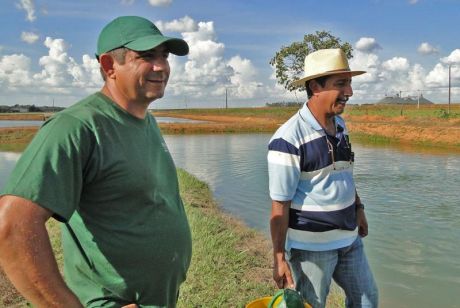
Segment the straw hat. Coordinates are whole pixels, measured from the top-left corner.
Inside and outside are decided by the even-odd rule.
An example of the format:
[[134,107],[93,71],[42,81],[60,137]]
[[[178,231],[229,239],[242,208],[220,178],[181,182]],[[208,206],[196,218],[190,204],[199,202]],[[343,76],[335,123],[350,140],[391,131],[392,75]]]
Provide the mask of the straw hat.
[[336,74],[345,73],[351,73],[351,77],[365,73],[365,71],[351,71],[345,53],[340,49],[321,49],[307,55],[305,59],[304,72],[304,77],[298,80],[291,83],[291,85],[296,86],[304,86],[306,81],[314,79],[319,77]]

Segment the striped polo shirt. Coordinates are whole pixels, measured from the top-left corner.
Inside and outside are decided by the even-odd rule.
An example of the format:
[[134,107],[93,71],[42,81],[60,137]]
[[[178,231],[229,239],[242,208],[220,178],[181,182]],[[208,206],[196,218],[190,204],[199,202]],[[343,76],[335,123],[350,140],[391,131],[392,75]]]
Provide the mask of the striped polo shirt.
[[355,200],[355,186],[353,178],[353,168],[354,158],[344,121],[340,116],[335,116],[336,130],[336,136],[327,135],[305,103],[299,111],[277,130],[270,141],[268,154],[269,186],[271,199],[278,201],[291,201],[289,213],[289,225],[286,242],[286,250],[293,248],[314,251],[322,251],[336,249],[351,245],[356,238],[358,229],[356,223]]

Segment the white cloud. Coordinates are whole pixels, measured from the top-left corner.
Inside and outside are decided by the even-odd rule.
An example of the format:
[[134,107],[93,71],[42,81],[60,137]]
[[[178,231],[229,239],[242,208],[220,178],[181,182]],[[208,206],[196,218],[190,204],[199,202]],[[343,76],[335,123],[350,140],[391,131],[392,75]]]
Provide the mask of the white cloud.
[[407,71],[409,68],[409,62],[406,58],[398,57],[393,57],[393,58],[382,63],[382,68],[389,71]]
[[241,58],[240,56],[234,56],[229,60],[228,64],[233,70],[234,74],[230,77],[230,81],[233,86],[236,87],[235,93],[238,98],[248,99],[252,98],[261,92],[262,84],[256,81],[257,73],[256,69],[250,60]]
[[6,55],[0,58],[0,90],[2,88],[15,90],[19,87],[28,86],[32,83],[32,79],[30,74],[30,70],[31,60],[26,56],[22,54],[14,54],[12,55]]
[[[223,85],[228,83],[230,75],[233,73],[231,67],[225,64],[223,56],[225,45],[216,41],[216,36],[214,30],[213,22],[198,22],[198,31],[192,32],[186,32],[182,33],[183,38],[187,41],[190,47],[190,51],[186,61],[180,68],[180,74],[176,71],[173,76],[172,83],[180,83],[182,88],[183,84],[191,86],[192,95],[197,96],[206,96],[206,89],[202,88],[207,87],[211,92],[218,91]],[[175,61],[174,66],[177,69],[179,61]],[[178,88],[179,92],[182,89]]]
[[95,90],[100,84],[98,65],[96,60],[87,55],[82,56],[83,64],[79,64],[71,57],[67,53],[67,45],[63,39],[55,39],[48,37],[45,40],[44,45],[50,49],[48,55],[40,58],[39,63],[42,68],[42,72],[33,75],[34,79],[39,80],[42,86],[49,87],[50,91],[54,91],[60,93],[70,93],[72,88],[84,88],[89,91]]
[[17,2],[17,7],[26,11],[27,14],[25,19],[31,22],[35,20],[36,19],[35,12],[35,8],[34,1],[32,0],[20,0],[18,4]]
[[359,75],[353,78],[353,83],[373,83],[378,81],[378,72],[380,64],[379,58],[376,54],[363,52],[359,51],[355,51],[353,58],[349,62],[350,68],[353,70],[363,70],[367,72],[365,74]]
[[36,42],[39,38],[39,35],[35,33],[31,32],[22,32],[21,35],[21,40],[22,40],[27,43],[32,44]]
[[[260,94],[263,90],[261,83],[257,81],[257,71],[251,61],[240,56],[234,56],[227,60],[224,57],[225,45],[218,41],[214,28],[214,24],[212,21],[206,22],[196,22],[188,16],[181,19],[182,24],[195,25],[192,27],[188,26],[182,28],[185,30],[195,30],[180,33],[190,46],[190,53],[186,58],[176,57],[170,57],[170,63],[172,72],[169,89],[167,91],[177,95],[183,95],[186,93],[187,97],[198,98],[201,100],[217,100],[225,95],[225,89],[227,88],[233,98],[245,99],[252,98]],[[172,24],[176,21],[172,23],[161,23],[163,26],[167,24]]]
[[442,58],[441,57],[441,62],[448,64],[453,64],[460,63],[460,49],[454,49],[456,50],[452,51],[450,55],[446,57]]
[[378,50],[382,48],[381,47],[377,42],[375,38],[367,37],[363,37],[359,39],[355,44],[356,49],[362,52],[373,52]]
[[63,39],[53,39],[49,37],[46,37],[44,45],[49,48],[49,54],[40,58],[39,63],[43,68],[41,72],[34,75],[34,78],[42,81],[45,85],[50,86],[56,88],[68,81],[66,74],[67,69],[67,65],[71,62],[66,52],[67,47]]
[[420,44],[417,50],[420,54],[426,55],[435,54],[439,52],[439,49],[438,49],[426,42],[424,42]]
[[428,86],[433,87],[440,87],[448,85],[448,68],[439,62],[428,74],[426,77],[426,82]]
[[417,1],[419,0],[408,0],[409,4],[414,5],[419,2]]
[[170,22],[163,22],[161,21],[155,22],[156,26],[163,32],[164,31],[187,32],[193,32],[198,30],[198,26],[196,22],[191,18],[188,16],[184,16],[184,17],[180,19],[176,19]]
[[135,0],[121,0],[121,3],[124,5],[131,5],[133,4]]
[[[39,94],[45,96],[50,94],[57,95],[63,95],[68,98],[74,96],[81,97],[82,93],[88,93],[96,91],[102,84],[99,74],[99,66],[96,60],[87,55],[83,55],[81,64],[77,63],[74,59],[67,54],[67,45],[63,39],[55,39],[48,37],[44,40],[44,44],[49,50],[48,55],[40,57],[39,61],[41,72],[32,72],[31,59],[24,55],[18,54],[6,55],[0,58],[0,91],[5,95],[10,92],[16,92],[34,94],[32,98],[36,98]],[[34,100],[32,103],[37,104]]]
[[149,0],[150,5],[155,6],[169,6],[172,2],[172,0]]

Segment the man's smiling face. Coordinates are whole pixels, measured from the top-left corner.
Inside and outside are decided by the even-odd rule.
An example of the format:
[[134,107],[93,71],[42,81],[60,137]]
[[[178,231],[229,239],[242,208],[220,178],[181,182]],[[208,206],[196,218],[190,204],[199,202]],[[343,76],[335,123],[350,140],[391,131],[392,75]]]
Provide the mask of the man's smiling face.
[[147,51],[135,51],[129,50],[126,54],[124,64],[116,64],[118,67],[116,84],[128,101],[143,103],[149,103],[154,100],[163,97],[170,73],[170,68],[168,60],[169,52],[164,44]]
[[338,74],[330,75],[326,81],[324,87],[319,86],[319,92],[318,94],[324,105],[325,112],[330,115],[338,115],[343,113],[346,104],[348,100],[353,94],[353,92],[351,84],[352,80],[351,73],[342,73]]

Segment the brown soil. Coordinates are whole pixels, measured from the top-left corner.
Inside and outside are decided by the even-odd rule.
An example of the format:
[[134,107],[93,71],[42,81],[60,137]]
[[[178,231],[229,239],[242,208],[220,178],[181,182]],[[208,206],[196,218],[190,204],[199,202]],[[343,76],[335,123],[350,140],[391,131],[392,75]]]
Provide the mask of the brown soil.
[[387,138],[397,143],[408,144],[429,145],[433,146],[437,145],[445,147],[460,147],[460,119],[456,118],[452,119],[446,119],[428,118],[417,120],[408,118],[404,116],[395,117],[367,116],[346,116],[347,126],[351,133],[355,133],[372,136],[378,136]]
[[0,128],[0,144],[25,144],[29,143],[37,131],[39,127],[16,127],[14,128]]
[[0,115],[0,120],[36,120],[38,121],[45,120],[50,117],[51,114],[45,113],[3,113],[1,114]]

